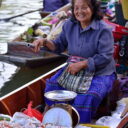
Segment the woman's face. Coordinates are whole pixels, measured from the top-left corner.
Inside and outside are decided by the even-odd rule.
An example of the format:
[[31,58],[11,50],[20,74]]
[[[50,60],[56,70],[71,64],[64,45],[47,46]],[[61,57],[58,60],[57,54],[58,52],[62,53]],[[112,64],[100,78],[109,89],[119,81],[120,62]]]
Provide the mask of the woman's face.
[[90,7],[88,6],[87,2],[84,1],[86,0],[75,0],[74,7],[74,13],[75,17],[79,22],[80,20],[81,26],[83,24],[87,25],[90,24],[92,17],[92,11]]

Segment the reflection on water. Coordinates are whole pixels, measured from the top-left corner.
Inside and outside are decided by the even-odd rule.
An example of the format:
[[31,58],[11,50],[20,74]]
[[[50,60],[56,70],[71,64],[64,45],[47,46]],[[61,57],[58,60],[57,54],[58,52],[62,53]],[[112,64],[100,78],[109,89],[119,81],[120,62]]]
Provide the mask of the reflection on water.
[[8,47],[7,43],[0,43],[0,54],[6,54],[8,51]]
[[[27,30],[28,26],[30,26],[32,25],[40,19],[40,17],[39,12],[36,12],[32,13],[18,17],[13,19],[8,22],[5,22],[0,20],[0,42],[7,42],[14,39],[16,37],[22,33],[26,30]],[[40,8],[42,8],[42,0],[2,0],[2,5],[0,7],[0,19],[11,17],[17,15],[22,14],[31,10],[36,10]]]
[[[19,69],[18,71],[19,67],[15,66],[15,65],[2,62],[2,60],[0,60],[0,89],[0,97],[21,86],[45,73],[58,65],[63,62],[59,62],[58,64],[54,64],[40,67],[32,69],[25,67],[26,66],[20,67],[20,71]],[[12,40],[18,36],[25,31],[29,27],[40,20],[40,17],[39,12],[34,12],[23,16],[12,19],[10,21],[6,22],[0,20],[0,43],[3,43],[8,42]],[[7,18],[21,14],[25,13],[32,10],[36,10],[42,8],[42,0],[2,0],[2,4],[0,7],[0,19]]]
[[8,81],[10,81],[13,76],[13,74],[15,74],[18,70],[19,68],[17,66],[3,62],[0,61],[0,90],[3,86],[5,82],[6,83]]
[[61,59],[60,59],[56,62],[57,61],[44,65],[43,65],[39,67],[31,68],[24,66],[20,67],[20,71],[19,69],[18,71],[11,79],[11,81],[5,83],[5,85],[1,88],[0,93],[0,97],[1,97],[18,88],[19,87],[20,87],[25,84],[46,73],[56,67],[65,62],[65,60]]

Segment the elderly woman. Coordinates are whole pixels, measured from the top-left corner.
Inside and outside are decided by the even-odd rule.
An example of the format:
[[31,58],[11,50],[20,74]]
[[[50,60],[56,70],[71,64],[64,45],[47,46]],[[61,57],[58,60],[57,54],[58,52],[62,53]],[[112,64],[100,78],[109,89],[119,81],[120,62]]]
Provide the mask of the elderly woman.
[[[66,71],[73,75],[75,75],[79,72],[84,69],[84,70],[87,69],[89,71],[94,72],[94,75],[89,89],[85,92],[79,93],[78,91],[77,96],[74,100],[71,105],[73,105],[77,110],[80,115],[80,123],[90,123],[98,107],[105,95],[111,91],[113,83],[116,78],[115,71],[115,63],[113,57],[113,36],[111,31],[109,28],[102,19],[102,15],[100,11],[100,7],[98,2],[96,1],[98,0],[72,0],[72,14],[73,12],[72,18],[68,19],[63,26],[63,29],[59,36],[58,36],[56,40],[53,40],[39,39],[33,42],[35,46],[35,51],[39,50],[40,46],[44,46],[53,51],[58,52],[62,52],[66,50],[67,49],[69,55],[72,56],[76,56],[84,58],[86,58],[85,60],[69,64]],[[63,69],[60,69],[56,74],[47,81],[45,90],[46,92],[54,90],[66,90],[66,88],[64,88],[58,84],[58,77],[60,76]],[[46,103],[49,107],[50,106],[54,103],[46,99]],[[50,84],[50,83],[54,83],[55,84]]]

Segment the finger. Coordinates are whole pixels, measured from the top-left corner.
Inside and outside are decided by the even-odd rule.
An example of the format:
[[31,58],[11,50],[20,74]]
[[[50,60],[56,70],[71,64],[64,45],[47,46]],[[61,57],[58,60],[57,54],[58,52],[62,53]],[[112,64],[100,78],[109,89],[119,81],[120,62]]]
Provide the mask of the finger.
[[74,72],[72,72],[72,75],[76,75],[76,73]]
[[72,70],[71,74],[74,75],[74,72]]
[[35,45],[35,52],[38,52],[40,49],[40,42],[38,40]]
[[66,72],[71,73],[71,70],[69,69],[66,70],[68,71]]
[[66,71],[73,75],[76,73],[70,68],[68,68],[68,71]]
[[33,42],[34,46],[34,50],[36,53],[37,49],[37,40],[36,40]]
[[72,75],[76,75],[76,73],[73,69],[71,72]]
[[38,49],[38,45],[36,41],[35,44],[35,48],[34,49],[36,53],[38,51],[37,47]]
[[71,72],[70,71],[69,65],[66,70],[67,72]]
[[38,42],[37,47],[36,51],[37,50],[38,53],[40,50],[41,44],[42,43]]

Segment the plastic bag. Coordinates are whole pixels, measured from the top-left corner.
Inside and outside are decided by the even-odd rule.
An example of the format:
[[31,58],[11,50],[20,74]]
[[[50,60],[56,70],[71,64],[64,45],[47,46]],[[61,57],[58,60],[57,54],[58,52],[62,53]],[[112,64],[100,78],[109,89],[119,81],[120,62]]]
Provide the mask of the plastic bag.
[[23,113],[31,117],[35,117],[37,119],[42,122],[43,117],[42,113],[41,113],[37,110],[32,108],[32,101],[30,101],[29,105],[28,103],[28,108],[27,109],[23,111]]
[[116,118],[111,116],[104,116],[100,118],[96,121],[96,125],[110,126],[108,127],[112,128],[117,128],[117,127],[121,120],[120,118]]
[[41,126],[41,122],[37,119],[35,117],[31,117],[21,112],[18,112],[14,113],[14,114],[12,118],[12,121],[19,124],[20,125],[24,127],[22,128],[30,128],[28,127],[32,128],[35,128],[35,126]]

